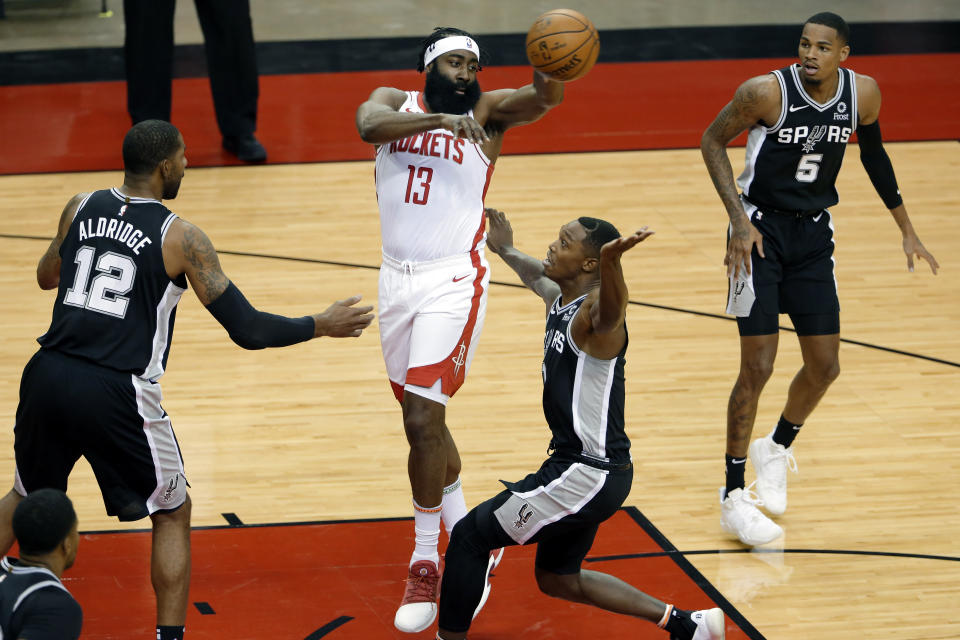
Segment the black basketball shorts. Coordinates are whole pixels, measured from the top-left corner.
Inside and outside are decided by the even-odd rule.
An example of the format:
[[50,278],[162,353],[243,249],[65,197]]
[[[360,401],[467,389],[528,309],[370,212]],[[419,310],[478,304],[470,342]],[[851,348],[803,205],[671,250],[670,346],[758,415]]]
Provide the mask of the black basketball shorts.
[[498,540],[501,545],[537,543],[536,567],[559,575],[577,573],[592,545],[600,523],[611,517],[622,505],[629,494],[634,470],[606,471],[582,464],[551,457],[538,470],[517,483],[504,483],[509,488],[477,507],[477,522],[487,540]]
[[[839,333],[839,316],[840,308],[834,271],[834,243],[832,219],[830,212],[825,209],[814,215],[764,212],[750,202],[742,201],[752,223],[763,236],[764,259],[760,257],[754,246],[751,258],[752,272],[745,285],[752,290],[756,298],[747,317],[737,317],[740,336],[773,334],[778,332],[778,314],[789,314],[798,335],[825,335]],[[728,313],[732,313],[735,297],[743,291],[742,273],[740,282],[732,281],[728,297]]]
[[41,349],[29,361],[22,376],[15,428],[16,490],[22,495],[39,488],[55,488],[66,491],[68,475],[81,455],[90,463],[100,487],[107,513],[122,520],[137,520],[155,512],[176,509],[185,502],[187,485],[181,454],[168,416],[161,406],[161,388],[157,384],[49,350]]

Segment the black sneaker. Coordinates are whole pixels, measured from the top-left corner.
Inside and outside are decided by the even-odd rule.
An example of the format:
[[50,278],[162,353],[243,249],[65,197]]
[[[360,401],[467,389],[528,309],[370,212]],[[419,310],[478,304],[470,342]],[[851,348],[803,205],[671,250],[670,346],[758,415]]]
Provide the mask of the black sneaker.
[[241,161],[250,163],[263,162],[267,159],[267,153],[264,147],[256,138],[252,133],[244,136],[223,136],[223,148],[230,153],[238,157]]

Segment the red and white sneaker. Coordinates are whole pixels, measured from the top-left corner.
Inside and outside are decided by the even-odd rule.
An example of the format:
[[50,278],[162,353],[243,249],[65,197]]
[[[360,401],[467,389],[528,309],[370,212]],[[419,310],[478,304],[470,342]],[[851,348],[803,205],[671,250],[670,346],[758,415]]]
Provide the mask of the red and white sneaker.
[[398,630],[408,633],[418,633],[428,628],[436,619],[438,607],[437,602],[440,580],[440,573],[436,564],[430,560],[422,560],[414,563],[410,566],[404,594],[401,604],[395,615],[394,625]]
[[480,601],[474,612],[473,617],[475,619],[482,609],[488,599],[492,587],[489,579],[492,572],[499,564],[502,559],[504,552],[504,547],[491,551],[485,576],[485,584],[483,593]]

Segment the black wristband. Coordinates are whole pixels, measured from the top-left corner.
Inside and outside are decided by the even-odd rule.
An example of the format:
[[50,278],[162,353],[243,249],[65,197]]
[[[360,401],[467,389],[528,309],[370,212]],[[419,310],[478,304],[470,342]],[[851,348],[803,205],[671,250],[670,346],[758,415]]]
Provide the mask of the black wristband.
[[250,304],[236,286],[231,282],[223,293],[206,307],[213,316],[227,331],[233,341],[242,348],[253,350],[266,348],[287,346],[309,340],[314,337],[315,325],[313,317],[290,318],[259,311]]
[[903,201],[898,188],[892,164],[882,144],[882,137],[878,120],[870,125],[862,125],[858,127],[857,131],[861,155],[861,161],[875,189],[888,209],[893,209],[900,205]]

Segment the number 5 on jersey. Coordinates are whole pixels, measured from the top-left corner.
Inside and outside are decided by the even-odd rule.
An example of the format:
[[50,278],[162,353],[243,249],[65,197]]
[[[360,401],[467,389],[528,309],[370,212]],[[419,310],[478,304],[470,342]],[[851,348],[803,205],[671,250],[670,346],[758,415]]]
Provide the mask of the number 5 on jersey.
[[[416,167],[412,165],[408,165],[408,169],[409,175],[404,202],[420,205],[425,205],[428,200],[430,188],[430,184],[433,174],[433,169],[429,167]],[[418,185],[414,187],[414,180],[420,180]]]
[[795,176],[797,181],[808,183],[812,183],[816,180],[820,166],[819,164],[822,160],[823,154],[818,153],[814,154],[806,154],[801,157]]

